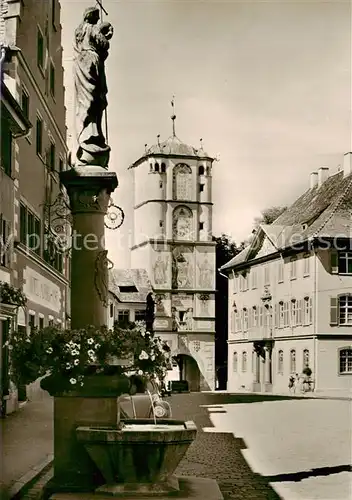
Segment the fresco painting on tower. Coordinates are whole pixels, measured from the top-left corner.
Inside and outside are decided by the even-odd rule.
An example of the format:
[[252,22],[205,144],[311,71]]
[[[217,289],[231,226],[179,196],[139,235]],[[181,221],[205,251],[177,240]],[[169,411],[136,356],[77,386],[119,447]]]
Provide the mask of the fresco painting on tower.
[[189,247],[177,246],[172,249],[172,288],[177,289],[194,288],[194,247]]
[[152,276],[154,283],[155,288],[170,288],[171,283],[170,282],[170,273],[171,261],[169,252],[157,250],[153,252],[153,272]]
[[215,252],[214,247],[202,247],[197,250],[197,267],[196,271],[197,281],[197,288],[200,289],[210,290],[214,290],[215,286]]

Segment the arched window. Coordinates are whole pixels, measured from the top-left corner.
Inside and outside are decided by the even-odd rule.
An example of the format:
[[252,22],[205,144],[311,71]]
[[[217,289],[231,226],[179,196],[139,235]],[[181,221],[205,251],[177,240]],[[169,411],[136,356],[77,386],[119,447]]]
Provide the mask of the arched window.
[[242,372],[246,372],[247,370],[247,353],[248,352],[244,351],[242,353]]
[[155,163],[155,172],[159,172],[159,164],[157,163]]
[[204,167],[205,166],[201,165],[198,170],[199,175],[204,175],[205,171]]
[[193,215],[192,210],[185,206],[179,206],[174,209],[173,214],[173,239],[180,240],[192,240],[193,234]]
[[192,173],[191,169],[188,165],[184,164],[179,164],[174,167],[173,172],[173,200],[190,200],[192,197]]
[[304,349],[303,352],[303,369],[307,367],[309,367],[309,361],[310,363],[309,355],[309,351],[308,349]]
[[284,370],[284,355],[283,350],[279,350],[278,353],[278,365],[277,372],[280,374],[282,374]]
[[292,373],[296,373],[296,352],[293,348],[290,352],[290,372]]
[[153,170],[153,165],[151,162],[149,166],[150,166],[150,172],[154,171]]
[[165,173],[166,171],[166,167],[165,163],[161,163],[161,173]]
[[238,370],[238,356],[237,352],[234,352],[233,355],[233,372],[237,372]]
[[350,347],[346,347],[348,348],[344,348],[340,349],[339,354],[339,373],[342,374],[352,374],[352,348]]

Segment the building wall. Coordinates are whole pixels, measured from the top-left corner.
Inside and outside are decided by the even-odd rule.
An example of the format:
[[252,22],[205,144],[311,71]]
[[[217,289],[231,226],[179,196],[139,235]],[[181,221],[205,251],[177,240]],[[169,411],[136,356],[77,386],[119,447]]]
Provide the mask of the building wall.
[[[309,350],[309,363],[316,390],[344,389],[351,385],[352,374],[339,376],[338,349],[351,344],[351,329],[347,326],[330,325],[330,299],[341,293],[351,292],[351,277],[333,274],[331,266],[331,250],[319,250],[308,254],[299,253],[295,264],[291,263],[292,257],[278,257],[269,262],[251,264],[246,280],[241,277],[241,272],[229,274],[229,338],[228,389],[232,391],[242,389],[252,390],[254,379],[254,367],[243,373],[240,367],[242,352],[247,351],[247,360],[251,360],[255,342],[269,340],[272,344],[271,363],[273,391],[287,391],[289,375],[293,372],[290,363],[290,352],[294,349],[296,357],[296,367],[293,371],[301,375],[303,368],[303,350]],[[245,321],[243,309],[247,309],[253,315],[253,306],[261,307],[266,290],[271,293],[269,324],[254,326],[252,320]],[[276,309],[278,302],[288,303],[292,308],[292,300],[303,302],[301,321],[296,327],[290,308],[288,312],[288,325],[281,324]],[[279,351],[283,352],[283,369],[278,373],[278,359]],[[238,353],[238,370],[233,372],[234,352]],[[312,308],[303,314],[308,300]],[[264,360],[261,360],[261,376],[263,379]],[[280,271],[280,262],[284,262],[283,275]],[[270,249],[268,244],[266,250],[270,255]],[[262,247],[262,255],[266,254]]]
[[[40,326],[39,319],[44,319],[44,326],[48,325],[49,320],[65,326],[67,306],[69,298],[68,269],[68,260],[64,258],[63,272],[58,272],[52,264],[45,262],[45,221],[49,221],[48,212],[48,204],[52,204],[60,191],[60,184],[58,175],[60,168],[65,169],[67,152],[62,57],[60,14],[60,5],[58,0],[15,0],[8,3],[8,10],[4,17],[5,25],[5,42],[20,49],[8,64],[4,64],[4,81],[23,110],[27,95],[28,101],[28,118],[32,125],[31,133],[27,137],[14,140],[13,147],[13,199],[11,205],[13,212],[13,222],[14,250],[11,257],[12,284],[23,288],[28,297],[27,311],[19,310],[17,324],[29,328],[30,311],[35,318],[35,325]],[[41,231],[41,248],[38,254],[28,249],[21,239],[21,226],[20,207],[21,203],[40,221]],[[42,67],[38,64],[37,53],[38,31],[43,35],[43,62]],[[37,118],[42,119],[42,150],[37,153],[37,141],[36,126]],[[53,166],[51,162],[49,148],[52,143],[55,147]],[[31,389],[31,397],[35,397],[34,383]]]
[[351,337],[345,340],[340,338],[338,339],[331,338],[327,339],[319,339],[317,343],[317,377],[316,390],[323,390],[327,391],[336,389],[352,391],[352,374],[339,374],[339,350],[343,348],[348,348],[352,349],[352,340]]
[[319,312],[317,318],[318,325],[317,329],[319,333],[337,334],[341,335],[351,335],[352,331],[350,326],[339,326],[330,324],[330,299],[344,293],[352,293],[352,275],[333,274],[331,266],[331,252],[327,250],[321,250],[317,252],[317,278],[318,306]]

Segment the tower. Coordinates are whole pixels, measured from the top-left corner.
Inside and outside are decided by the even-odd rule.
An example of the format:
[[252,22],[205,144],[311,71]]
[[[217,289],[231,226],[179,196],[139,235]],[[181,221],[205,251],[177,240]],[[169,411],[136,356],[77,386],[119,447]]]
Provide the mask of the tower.
[[212,167],[214,159],[205,152],[202,145],[198,150],[182,142],[177,137],[175,131],[175,114],[172,115],[173,133],[166,141],[160,143],[159,136],[156,144],[146,149],[144,154],[130,166],[133,177],[134,209],[133,224],[133,244],[131,248],[131,268],[145,268],[148,272],[154,289],[156,306],[154,326],[155,333],[168,342],[172,356],[178,363],[180,370],[180,378],[188,381],[190,390],[205,390],[214,389],[215,383],[215,244],[212,240]]

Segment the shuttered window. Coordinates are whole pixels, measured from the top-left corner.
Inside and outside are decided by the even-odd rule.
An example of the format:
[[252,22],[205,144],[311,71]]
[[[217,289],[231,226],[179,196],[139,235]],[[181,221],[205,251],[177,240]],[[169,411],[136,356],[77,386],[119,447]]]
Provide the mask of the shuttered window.
[[339,373],[341,374],[348,373],[352,373],[352,348],[344,348],[339,351]]
[[295,373],[296,371],[296,352],[293,348],[290,352],[290,371],[291,373]]
[[330,300],[330,324],[333,325],[337,325],[339,321],[338,320],[338,298],[336,297],[331,297]]
[[247,352],[245,351],[243,351],[242,356],[242,372],[246,372],[247,370]]
[[352,252],[339,252],[338,255],[338,270],[339,274],[352,274]]
[[283,372],[284,366],[284,355],[283,350],[279,350],[278,353],[278,365],[277,372],[280,374],[284,373]]
[[331,250],[330,255],[331,273],[333,274],[337,274],[338,272],[338,252],[335,250]]
[[237,352],[234,352],[233,355],[233,372],[237,372],[238,368],[238,356]]

